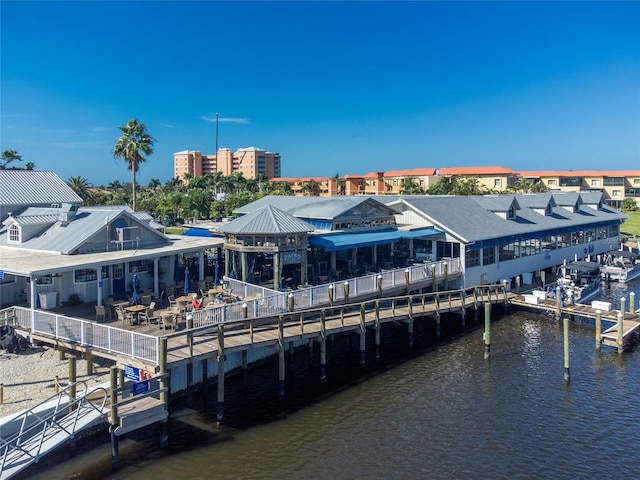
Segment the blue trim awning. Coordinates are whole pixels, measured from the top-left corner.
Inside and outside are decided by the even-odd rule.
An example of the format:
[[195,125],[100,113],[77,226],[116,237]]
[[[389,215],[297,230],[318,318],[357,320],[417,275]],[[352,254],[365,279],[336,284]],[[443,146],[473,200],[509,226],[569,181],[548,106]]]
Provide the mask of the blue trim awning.
[[443,233],[440,230],[432,228],[414,230],[390,230],[362,233],[341,233],[321,235],[309,235],[309,241],[310,245],[322,248],[326,251],[337,251],[370,246],[395,243],[402,238],[418,238]]
[[439,229],[433,228],[420,228],[422,229],[408,230],[400,230],[396,231],[397,235],[401,238],[409,238],[409,239],[425,237],[445,233]]
[[336,251],[345,250],[358,247],[363,247],[384,244],[396,243],[399,239],[396,230],[388,231],[364,233],[357,233],[349,234],[345,233],[313,236],[315,235],[309,235],[309,241],[310,245],[323,248],[326,251]]

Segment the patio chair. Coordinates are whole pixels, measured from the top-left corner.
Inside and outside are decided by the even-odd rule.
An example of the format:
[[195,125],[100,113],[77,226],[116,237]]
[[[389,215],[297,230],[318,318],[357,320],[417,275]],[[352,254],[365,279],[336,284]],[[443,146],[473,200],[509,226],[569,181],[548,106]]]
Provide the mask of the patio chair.
[[145,310],[147,311],[142,312],[141,316],[142,322],[146,322],[149,327],[152,323],[158,323],[159,318],[155,315],[155,309],[150,307]]
[[152,301],[149,305],[149,309],[155,310],[157,303],[154,301]]
[[163,290],[160,295],[159,300],[160,309],[164,307],[164,301],[166,294],[165,290]]
[[105,308],[104,304],[103,306],[95,306],[95,321],[98,322],[102,322],[106,321],[108,313],[107,312],[109,311]]
[[169,306],[170,309],[174,309],[177,310],[177,303],[176,299],[174,295],[170,295],[166,298],[168,298]]

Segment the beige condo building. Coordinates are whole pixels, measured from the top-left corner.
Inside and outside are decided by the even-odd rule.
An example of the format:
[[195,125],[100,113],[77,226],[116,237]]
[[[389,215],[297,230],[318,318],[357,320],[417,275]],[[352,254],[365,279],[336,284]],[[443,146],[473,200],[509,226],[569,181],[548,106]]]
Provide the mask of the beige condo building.
[[215,172],[219,172],[226,177],[236,172],[241,173],[245,179],[255,179],[261,174],[269,178],[279,177],[281,173],[281,156],[277,153],[273,153],[254,147],[238,149],[235,153],[226,148],[219,149],[216,155],[203,155],[200,151],[192,150],[186,150],[174,153],[174,178],[183,179],[185,174],[195,177],[200,177]]

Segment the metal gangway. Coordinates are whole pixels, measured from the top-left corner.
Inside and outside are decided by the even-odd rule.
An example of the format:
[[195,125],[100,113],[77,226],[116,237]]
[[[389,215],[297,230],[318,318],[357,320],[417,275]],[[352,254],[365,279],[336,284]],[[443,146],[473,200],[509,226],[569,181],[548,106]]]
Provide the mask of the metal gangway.
[[94,387],[90,391],[85,381],[68,384],[59,392],[35,406],[12,417],[4,424],[3,429],[8,430],[13,426],[13,433],[0,437],[0,480],[8,480],[29,466],[39,461],[42,457],[67,441],[73,439],[79,431],[105,421],[108,410],[107,406],[108,392],[104,387]]

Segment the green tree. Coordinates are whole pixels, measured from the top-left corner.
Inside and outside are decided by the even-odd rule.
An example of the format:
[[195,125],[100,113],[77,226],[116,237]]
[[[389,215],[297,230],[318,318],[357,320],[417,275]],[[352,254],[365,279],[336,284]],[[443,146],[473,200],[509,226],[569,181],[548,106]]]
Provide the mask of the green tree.
[[423,188],[418,184],[417,180],[410,176],[406,176],[402,181],[402,185],[400,193],[406,195],[420,195],[425,193]]
[[441,177],[436,183],[428,187],[427,192],[425,192],[429,195],[452,195],[453,185],[448,177]]
[[121,158],[128,164],[128,168],[132,173],[132,195],[133,203],[132,207],[135,212],[136,208],[136,175],[139,170],[140,164],[146,161],[146,156],[153,154],[153,148],[154,140],[147,132],[146,125],[137,121],[136,119],[130,119],[126,125],[118,127],[123,134],[116,142],[113,152],[114,158]]
[[2,151],[1,156],[2,163],[0,165],[0,169],[6,169],[7,165],[12,162],[17,161],[22,161],[22,155],[18,154],[19,153],[15,150],[10,149]]
[[81,197],[83,201],[83,205],[90,205],[93,200],[93,194],[91,190],[92,186],[87,179],[80,176],[75,176],[68,179],[67,184],[77,195]]
[[623,211],[636,211],[638,210],[638,206],[635,199],[630,197],[626,197],[628,198],[623,199],[621,205],[622,212]]
[[485,188],[481,185],[479,180],[476,176],[470,177],[461,176],[457,180],[453,186],[451,194],[456,195],[481,195],[487,193]]

